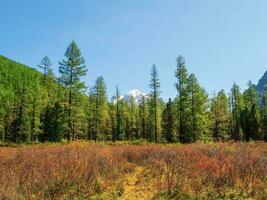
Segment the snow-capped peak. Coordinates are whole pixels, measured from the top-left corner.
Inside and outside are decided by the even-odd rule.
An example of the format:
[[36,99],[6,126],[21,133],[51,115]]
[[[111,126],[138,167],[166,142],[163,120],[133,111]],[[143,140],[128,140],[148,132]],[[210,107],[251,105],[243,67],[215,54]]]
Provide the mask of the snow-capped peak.
[[130,91],[127,93],[127,96],[131,96],[135,98],[140,96],[143,97],[141,96],[146,96],[146,94],[137,89],[134,89]]
[[141,102],[143,98],[144,96],[144,98],[148,98],[148,94],[144,93],[137,89],[134,89],[130,91],[124,96],[124,99],[129,102],[130,102],[131,98],[134,98],[136,102],[137,103],[141,103]]

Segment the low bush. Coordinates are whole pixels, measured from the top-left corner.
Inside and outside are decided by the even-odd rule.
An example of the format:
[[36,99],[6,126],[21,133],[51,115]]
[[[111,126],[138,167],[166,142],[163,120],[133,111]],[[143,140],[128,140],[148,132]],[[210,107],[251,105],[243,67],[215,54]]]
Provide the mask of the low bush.
[[134,172],[136,167],[142,168],[142,174],[138,175],[135,187],[143,188],[145,193],[149,187],[155,199],[267,199],[267,143],[250,143],[246,144],[240,143],[197,144],[185,145],[154,145],[150,144],[134,145],[121,143],[117,144],[100,144],[79,142],[68,144],[48,144],[44,145],[13,147],[0,147],[0,199],[103,199],[116,199],[124,194],[125,177]]

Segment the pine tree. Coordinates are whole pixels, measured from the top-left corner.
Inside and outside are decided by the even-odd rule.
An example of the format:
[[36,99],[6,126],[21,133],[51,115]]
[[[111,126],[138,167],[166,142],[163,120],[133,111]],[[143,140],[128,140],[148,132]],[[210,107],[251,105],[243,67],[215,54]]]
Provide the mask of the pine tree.
[[75,42],[73,41],[68,47],[65,53],[66,60],[62,60],[59,64],[60,66],[59,71],[61,75],[61,80],[64,85],[68,90],[68,102],[67,100],[68,106],[67,110],[68,114],[68,127],[67,132],[68,130],[67,136],[68,140],[75,140],[75,130],[73,126],[74,118],[75,120],[75,114],[74,116],[75,110],[74,99],[75,93],[81,92],[81,90],[85,88],[84,82],[81,82],[80,77],[85,76],[87,71],[85,67],[85,61],[81,54],[80,50]]
[[159,89],[160,87],[160,85],[158,73],[155,63],[152,67],[151,72],[151,77],[150,86],[151,90],[152,106],[154,121],[154,137],[156,144],[158,141],[158,126],[159,128],[157,117],[158,119],[158,101],[160,93]]

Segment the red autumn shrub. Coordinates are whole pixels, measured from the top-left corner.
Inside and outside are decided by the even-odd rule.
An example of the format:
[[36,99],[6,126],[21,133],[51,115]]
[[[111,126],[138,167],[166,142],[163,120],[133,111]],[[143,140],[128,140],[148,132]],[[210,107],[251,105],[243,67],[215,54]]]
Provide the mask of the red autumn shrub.
[[155,199],[199,199],[267,199],[267,143],[253,143],[249,144],[237,143],[200,144],[184,145],[133,145],[121,144],[115,145],[84,143],[75,143],[66,145],[43,145],[11,148],[5,147],[0,149],[0,199],[88,199],[102,193],[107,193],[106,199],[114,199],[113,192],[118,196],[123,194],[126,175],[134,172],[136,166],[142,167],[143,171],[136,184],[144,185],[150,182]]

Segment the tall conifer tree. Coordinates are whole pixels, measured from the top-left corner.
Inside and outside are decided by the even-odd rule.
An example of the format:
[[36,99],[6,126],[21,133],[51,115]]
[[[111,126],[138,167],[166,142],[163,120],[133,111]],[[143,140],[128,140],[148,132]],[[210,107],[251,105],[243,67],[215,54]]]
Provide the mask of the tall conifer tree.
[[100,140],[104,140],[106,139],[106,135],[105,134],[110,128],[109,120],[108,105],[106,90],[106,86],[103,77],[98,77],[93,88],[94,104],[95,105],[94,114],[93,119],[94,117],[94,132],[93,136],[95,141]]
[[156,144],[158,141],[158,125],[159,127],[158,122],[158,101],[160,93],[159,89],[160,87],[160,85],[158,73],[155,63],[152,67],[151,72],[151,78],[150,85],[151,91],[152,105],[153,109],[152,109],[154,113],[153,112],[154,122],[154,137]]
[[234,141],[243,140],[243,132],[241,126],[241,115],[243,104],[242,99],[242,95],[240,91],[240,87],[236,84],[234,84],[231,90],[230,97],[231,118],[231,139],[236,140]]
[[43,80],[45,84],[46,78],[48,74],[51,69],[51,66],[52,64],[50,60],[46,55],[42,60],[38,66],[39,68],[43,70],[43,75],[44,77]]
[[179,139],[181,143],[189,142],[188,134],[189,134],[188,126],[187,122],[188,124],[189,110],[188,112],[189,104],[188,84],[188,75],[184,59],[180,54],[176,60],[176,65],[177,69],[176,70],[175,75],[177,79],[176,88],[178,92],[178,111],[179,127],[178,125],[179,133]]
[[85,61],[81,54],[81,52],[77,45],[73,40],[70,45],[68,47],[65,53],[66,60],[62,60],[59,64],[60,66],[59,71],[61,75],[61,80],[64,85],[68,90],[68,106],[67,110],[68,114],[68,120],[67,137],[70,142],[71,138],[75,141],[74,117],[75,119],[75,107],[74,103],[75,93],[77,93],[81,91],[81,90],[85,88],[85,83],[80,80],[82,76],[85,76],[87,71],[85,64]]
[[208,110],[208,96],[205,90],[199,84],[195,75],[194,74],[190,74],[188,80],[188,88],[190,104],[189,105],[190,111],[188,129],[190,134],[188,140],[191,142],[195,142],[201,138],[202,137],[208,139],[209,137]]
[[211,129],[213,133],[213,137],[216,141],[223,140],[227,139],[229,137],[230,117],[229,108],[228,99],[224,91],[225,90],[222,90],[218,92],[216,96],[211,99],[211,112],[210,110],[212,124],[211,125]]
[[163,132],[163,136],[165,140],[169,143],[172,143],[177,141],[177,121],[175,105],[172,101],[173,100],[169,99],[163,112],[162,116]]

